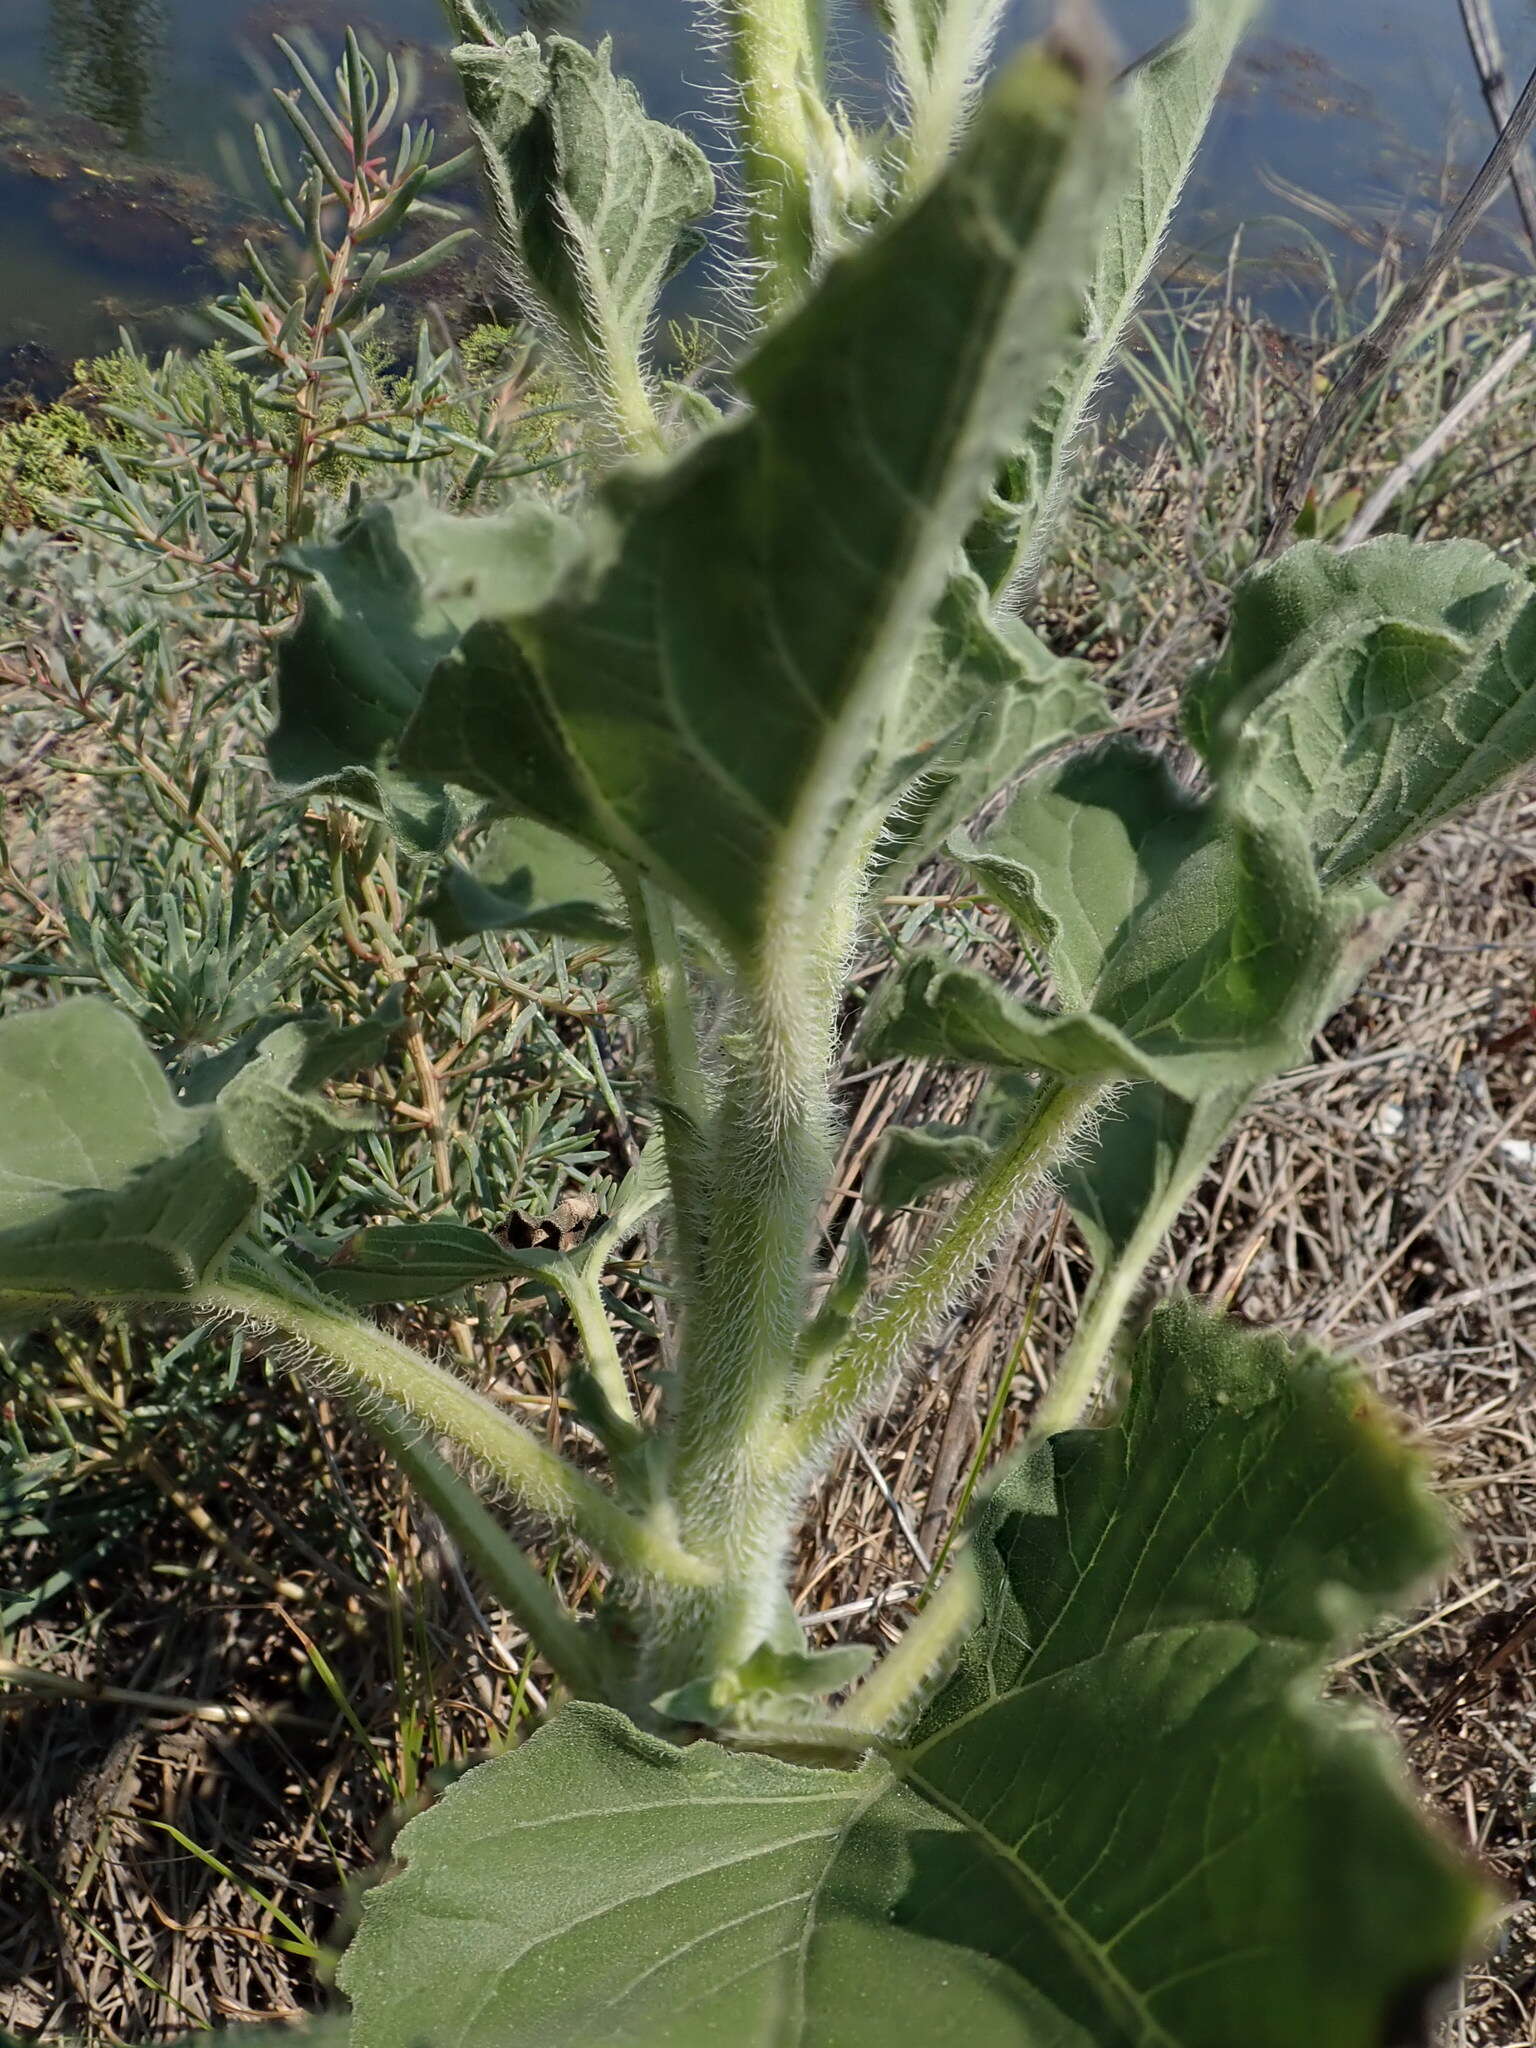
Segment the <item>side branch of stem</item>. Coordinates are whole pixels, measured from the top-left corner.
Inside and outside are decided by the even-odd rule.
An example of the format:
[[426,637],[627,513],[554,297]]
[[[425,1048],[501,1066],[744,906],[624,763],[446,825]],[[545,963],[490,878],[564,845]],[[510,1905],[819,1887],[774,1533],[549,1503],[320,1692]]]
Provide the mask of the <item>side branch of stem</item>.
[[385,1447],[497,1600],[520,1625],[564,1685],[578,1697],[601,1697],[598,1669],[580,1627],[545,1576],[504,1529],[474,1491],[424,1439],[402,1411],[384,1400],[370,1403],[365,1419],[369,1432]]
[[711,1569],[685,1551],[668,1533],[631,1515],[609,1494],[465,1382],[382,1330],[361,1322],[333,1303],[280,1286],[242,1263],[238,1275],[209,1290],[205,1306],[281,1332],[336,1379],[344,1392],[363,1406],[381,1398],[430,1431],[447,1438],[502,1482],[520,1505],[570,1531],[623,1577],[689,1586],[709,1585]]
[[837,1725],[891,1739],[903,1734],[938,1681],[946,1674],[962,1643],[980,1617],[981,1605],[973,1559],[964,1551],[898,1643],[850,1695],[832,1717]]
[[883,1395],[895,1373],[973,1283],[1025,1201],[1076,1134],[1090,1123],[1106,1091],[1101,1083],[1056,1083],[1043,1087],[1027,1120],[1003,1147],[924,1252],[861,1321],[804,1404],[793,1426],[796,1446],[807,1461],[817,1461],[847,1428]]

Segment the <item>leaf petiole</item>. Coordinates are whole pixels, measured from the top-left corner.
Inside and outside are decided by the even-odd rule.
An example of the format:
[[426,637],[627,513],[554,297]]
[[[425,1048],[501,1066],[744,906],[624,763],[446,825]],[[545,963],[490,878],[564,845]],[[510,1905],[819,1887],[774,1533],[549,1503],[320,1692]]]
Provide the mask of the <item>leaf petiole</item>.
[[433,1448],[400,1409],[382,1399],[369,1404],[365,1418],[370,1433],[387,1450],[499,1602],[527,1632],[537,1650],[571,1692],[578,1697],[600,1697],[601,1685],[585,1634],[547,1580],[484,1505],[476,1493]]
[[332,1372],[364,1409],[381,1397],[427,1429],[449,1438],[505,1486],[521,1507],[544,1516],[574,1534],[625,1579],[683,1587],[709,1586],[715,1575],[711,1566],[686,1552],[667,1531],[632,1515],[616,1500],[470,1386],[386,1332],[359,1321],[323,1297],[302,1291],[288,1278],[244,1256],[231,1264],[228,1277],[208,1290],[200,1306],[276,1330],[295,1341],[325,1371]]
[[977,1278],[1009,1224],[1064,1150],[1092,1123],[1108,1092],[1104,1082],[1053,1083],[1042,1088],[1029,1115],[967,1194],[929,1246],[859,1324],[791,1425],[795,1443],[808,1460],[814,1459],[882,1395],[891,1378]]
[[981,1616],[981,1599],[972,1557],[964,1549],[934,1594],[921,1609],[906,1632],[832,1716],[833,1724],[889,1739],[903,1734],[925,1699],[946,1674],[961,1645]]

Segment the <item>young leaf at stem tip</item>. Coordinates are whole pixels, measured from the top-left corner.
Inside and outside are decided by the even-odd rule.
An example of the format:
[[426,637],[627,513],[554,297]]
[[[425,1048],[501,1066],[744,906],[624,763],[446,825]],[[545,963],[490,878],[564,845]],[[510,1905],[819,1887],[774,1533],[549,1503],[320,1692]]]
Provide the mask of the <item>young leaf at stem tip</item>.
[[714,178],[702,149],[681,131],[646,117],[633,84],[613,74],[609,38],[594,51],[555,33],[541,40],[526,34],[464,42],[453,55],[490,184],[500,245],[519,304],[560,360],[595,386],[621,442],[644,447],[659,440],[643,353],[662,285],[704,242],[693,224],[711,211]]

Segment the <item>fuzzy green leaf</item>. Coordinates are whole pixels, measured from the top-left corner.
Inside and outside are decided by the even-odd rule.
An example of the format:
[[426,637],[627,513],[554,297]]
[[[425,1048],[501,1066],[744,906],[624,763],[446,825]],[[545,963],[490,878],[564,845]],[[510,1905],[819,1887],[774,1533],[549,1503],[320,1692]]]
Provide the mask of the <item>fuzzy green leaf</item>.
[[366,1227],[339,1239],[305,1238],[294,1246],[292,1255],[309,1284],[354,1306],[422,1302],[490,1283],[542,1287],[568,1297],[573,1287],[599,1280],[604,1264],[665,1201],[668,1183],[661,1137],[654,1135],[614,1193],[609,1211],[574,1251],[509,1247],[485,1230],[447,1220]]
[[1378,2048],[1459,1964],[1488,1904],[1474,1875],[1420,1820],[1400,1783],[1385,1734],[1362,1710],[1319,1699],[1323,1668],[1347,1636],[1402,1599],[1448,1555],[1449,1531],[1412,1454],[1354,1373],[1318,1351],[1248,1333],[1179,1301],[1158,1311],[1138,1349],[1128,1409],[1112,1428],[1061,1435],[1010,1469],[982,1507],[976,1537],[985,1621],[900,1764],[905,1779],[963,1826],[933,1840],[898,1917],[1020,1970],[1103,2047]]
[[9,1106],[0,1136],[0,1302],[11,1312],[81,1301],[189,1295],[205,1280],[253,1219],[264,1193],[297,1163],[351,1128],[318,1093],[328,1074],[378,1057],[392,1020],[344,1031],[294,1022],[265,1032],[221,1071],[238,1066],[210,1106],[184,1107],[130,1020],[101,1001],[85,997],[0,1022],[0,1091]]
[[994,498],[973,532],[969,553],[992,589],[1005,588],[1017,567],[1037,557],[1060,510],[1073,456],[1095,401],[1154,270],[1237,45],[1258,12],[1258,0],[1191,0],[1186,28],[1133,73],[1126,89],[1138,137],[1134,171],[1101,239],[1097,265],[1084,312],[1081,340],[1039,407],[1023,445],[999,476]]
[[[1100,1125],[1061,1165],[1062,1186],[1096,1260],[1095,1287],[1105,1280],[1111,1266],[1122,1262],[1127,1276],[1139,1272],[1173,1224],[1226,1135],[1267,1076],[1259,1074],[1225,1087],[1212,1087],[1188,1102],[1153,1084],[1136,1085],[1118,1095]],[[1354,993],[1362,976],[1393,941],[1408,911],[1403,899],[1386,899],[1368,883],[1333,893],[1333,907],[1350,906],[1343,937],[1334,951],[1332,971],[1313,988],[1311,1013],[1300,1007],[1294,1017],[1297,1045],[1310,1040]],[[990,1136],[1003,1135],[1017,1117],[1018,1105],[1007,1093],[1018,1082],[1000,1076],[983,1099],[983,1123],[991,1122]]]
[[[1536,757],[1536,613],[1527,579],[1473,542],[1420,546],[1392,537],[1341,553],[1308,543],[1252,574],[1239,586],[1230,644],[1185,694],[1186,727],[1220,779],[1259,818],[1295,820],[1304,831],[1327,898],[1333,902],[1442,819]],[[1182,1104],[1151,1089],[1133,1089],[1065,1176],[1069,1198],[1105,1269],[1127,1253],[1138,1263],[1151,1252],[1247,1098],[1241,1086]],[[1376,900],[1305,1026],[1314,1031],[1352,991],[1365,967],[1388,943],[1398,917]],[[1102,938],[1083,931],[1069,901],[1061,905],[1054,963],[1059,978],[1094,974],[1103,955]],[[1084,842],[1102,822],[1085,815],[1072,836]]]
[[856,1232],[848,1245],[843,1262],[831,1280],[816,1309],[802,1329],[796,1352],[802,1371],[829,1357],[844,1340],[865,1300],[871,1273],[870,1244],[863,1232]]
[[528,818],[495,821],[467,863],[450,861],[438,893],[428,908],[442,938],[452,943],[485,931],[511,929],[584,940],[608,941],[621,937],[624,929],[612,877],[592,855],[570,838]]
[[1473,541],[1422,544],[1392,535],[1340,552],[1309,542],[1250,573],[1238,587],[1229,646],[1186,694],[1186,723],[1196,745],[1261,818],[1281,814],[1304,822],[1323,883],[1331,888],[1377,868],[1444,819],[1536,759],[1536,600],[1528,577]]
[[1155,1081],[1191,1102],[1210,1089],[1253,1083],[1300,1058],[1367,908],[1351,893],[1325,903],[1300,838],[1279,819],[1261,829],[1221,804],[1195,799],[1179,785],[1159,757],[1121,740],[1026,783],[981,848],[958,840],[953,851],[1049,959],[1066,1011],[1055,1014],[1012,997],[988,976],[924,953],[910,962],[872,1018],[867,1047],[874,1058],[900,1053],[1017,1070],[1044,1069],[1071,1077]]
[[343,1960],[338,1980],[355,2007],[354,2048],[418,2048],[424,2024],[436,2048],[503,2048],[518,2040],[558,2048],[923,2048],[1093,2048],[1089,2036],[1056,2021],[1026,1987],[965,1950],[936,1950],[889,1925],[912,1839],[946,1822],[896,1787],[878,1763],[855,1772],[813,1770],[698,1742],[683,1750],[640,1732],[611,1709],[573,1705],[517,1752],[468,1773],[398,1839],[405,1872],[366,1895],[361,1930]]
[[579,530],[554,510],[530,500],[484,518],[452,518],[418,496],[370,505],[331,542],[296,550],[292,561],[306,581],[300,619],[279,648],[277,670],[278,721],[268,743],[273,773],[303,796],[331,795],[388,824],[399,838],[421,851],[442,848],[472,816],[473,806],[463,790],[402,772],[395,758],[396,742],[420,700],[429,674],[469,622],[492,602],[533,605],[546,596],[579,549]]
[[1460,1960],[1488,1905],[1478,1880],[1414,1813],[1382,1733],[1359,1710],[1320,1699],[1321,1676],[1343,1642],[1445,1560],[1448,1532],[1411,1454],[1352,1373],[1333,1360],[1205,1318],[1181,1302],[1159,1313],[1142,1344],[1127,1412],[1111,1429],[1060,1436],[1008,1471],[978,1516],[985,1619],[910,1743],[850,1773],[651,1738],[608,1709],[569,1708],[518,1752],[472,1771],[399,1838],[404,1873],[372,1891],[340,1979],[356,2010],[355,2048],[408,2048],[427,2015],[445,2048],[492,2048],[521,2038],[563,2048],[687,2048],[729,2041],[779,2048],[1247,2048],[1379,2048]]
[[964,152],[917,206],[832,265],[806,305],[771,332],[739,378],[753,409],[700,438],[668,468],[621,471],[607,482],[585,575],[536,612],[500,603],[438,667],[403,748],[407,766],[476,789],[503,809],[536,816],[667,885],[738,955],[754,953],[767,927],[795,928],[841,852],[850,864],[871,824],[849,793],[890,784],[869,773],[870,758],[903,753],[899,712],[916,646],[998,454],[1048,377],[1068,328],[1094,221],[1120,151],[1101,88],[1047,54],[1026,54],[1001,77]]
[[1010,615],[988,617],[980,581],[969,573],[953,576],[924,638],[903,715],[903,754],[898,766],[899,796],[888,820],[878,853],[879,874],[894,878],[934,852],[951,829],[969,819],[997,790],[1070,740],[1108,730],[1114,722],[1102,682],[1086,663],[1054,655],[1023,621]]
[[883,1209],[896,1210],[915,1205],[943,1188],[974,1178],[990,1159],[994,1147],[982,1136],[946,1124],[895,1126],[888,1130],[872,1163],[862,1191],[866,1200]]
[[593,51],[563,36],[522,34],[503,40],[466,42],[452,53],[489,176],[501,246],[523,307],[602,375],[614,356],[637,359],[664,282],[702,243],[693,226],[714,204],[714,179],[702,150],[681,131],[646,117],[633,84],[614,76],[608,38]]
[[566,1264],[563,1254],[543,1250],[508,1248],[486,1231],[449,1221],[364,1227],[337,1241],[309,1240],[298,1248],[297,1261],[311,1285],[354,1306],[426,1302],[492,1282],[560,1288]]

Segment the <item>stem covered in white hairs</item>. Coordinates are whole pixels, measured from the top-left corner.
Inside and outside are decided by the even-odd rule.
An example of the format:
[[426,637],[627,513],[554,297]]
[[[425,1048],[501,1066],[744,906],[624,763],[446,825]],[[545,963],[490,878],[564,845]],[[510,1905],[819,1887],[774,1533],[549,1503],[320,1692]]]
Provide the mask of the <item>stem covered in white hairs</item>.
[[834,984],[818,975],[801,1003],[749,981],[742,994],[741,1028],[728,1052],[732,1068],[716,1121],[710,1173],[710,1226],[705,1262],[683,1329],[670,1490],[683,1543],[721,1566],[721,1586],[710,1615],[697,1612],[689,1621],[709,1668],[745,1658],[763,1641],[782,1593],[782,1566],[798,1492],[784,1459],[784,1436],[808,1294],[811,1246],[834,1155],[833,1122],[828,1086]]
[[241,1260],[234,1276],[208,1290],[205,1307],[281,1333],[298,1347],[301,1362],[314,1365],[364,1408],[379,1397],[434,1434],[447,1438],[504,1486],[519,1505],[568,1530],[626,1579],[698,1586],[711,1581],[711,1568],[686,1552],[667,1531],[642,1521],[480,1393],[415,1350],[315,1293],[301,1293]]
[[824,31],[819,0],[708,0],[719,21],[736,90],[741,166],[751,247],[757,266],[757,295],[762,316],[771,317],[795,302],[811,276],[815,256],[811,183],[814,157],[814,129],[807,112],[822,86]]
[[844,1431],[885,1393],[895,1373],[975,1281],[1012,1220],[1054,1162],[1092,1120],[1106,1092],[1101,1083],[1054,1083],[1041,1089],[1031,1114],[1001,1149],[925,1251],[859,1323],[845,1346],[833,1357],[819,1386],[807,1397],[793,1426],[794,1441],[806,1460],[819,1463]]

